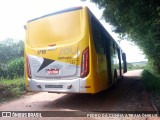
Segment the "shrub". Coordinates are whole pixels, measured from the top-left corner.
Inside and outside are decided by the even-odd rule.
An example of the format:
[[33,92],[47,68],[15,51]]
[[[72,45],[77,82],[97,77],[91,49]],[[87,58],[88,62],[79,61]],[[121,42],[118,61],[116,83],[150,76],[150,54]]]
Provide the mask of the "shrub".
[[8,63],[7,71],[8,75],[9,78],[12,79],[15,77],[22,77],[24,74],[24,58],[22,57],[20,58],[18,58],[13,60]]
[[6,78],[7,76],[7,70],[3,67],[2,66],[0,63],[0,78]]
[[160,77],[158,77],[148,70],[145,69],[142,73],[142,79],[145,87],[148,91],[153,92],[159,93],[160,91]]
[[23,78],[19,78],[15,79],[11,79],[13,80],[9,79],[2,79],[0,82],[0,102],[6,101],[7,100],[11,100],[9,99],[20,97],[20,95],[23,95],[26,91],[25,83],[25,79]]

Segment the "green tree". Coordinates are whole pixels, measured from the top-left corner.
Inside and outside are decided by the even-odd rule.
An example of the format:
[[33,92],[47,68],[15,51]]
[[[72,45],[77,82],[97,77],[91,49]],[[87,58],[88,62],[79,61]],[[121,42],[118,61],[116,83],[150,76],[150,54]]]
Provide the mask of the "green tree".
[[22,77],[24,74],[24,59],[22,56],[21,58],[17,58],[13,60],[11,60],[8,64],[7,68],[7,72],[8,74],[7,75],[9,76],[6,76],[12,79],[15,77]]
[[19,76],[23,76],[24,72],[23,74],[24,68],[23,66],[24,62],[23,58],[24,50],[24,44],[22,40],[15,42],[15,40],[10,38],[8,39],[6,39],[0,42],[0,77],[6,78],[7,77],[11,78]]
[[24,49],[24,44],[22,40],[21,40],[17,42],[13,42],[16,40],[9,38],[11,39],[7,39],[1,42],[0,43],[0,59],[1,63],[0,63],[1,65],[6,63],[12,59],[23,57]]

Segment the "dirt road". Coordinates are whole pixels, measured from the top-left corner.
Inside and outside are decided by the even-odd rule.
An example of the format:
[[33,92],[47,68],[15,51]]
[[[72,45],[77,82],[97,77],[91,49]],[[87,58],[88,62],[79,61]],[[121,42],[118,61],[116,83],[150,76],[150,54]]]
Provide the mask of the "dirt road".
[[[116,89],[110,89],[104,92],[99,93],[94,95],[84,94],[66,94],[48,93],[42,92],[44,93],[29,94],[21,97],[21,98],[8,102],[1,104],[0,105],[0,111],[80,111],[91,112],[95,111],[99,112],[110,111],[155,111],[155,110],[151,103],[149,94],[144,90],[140,77],[141,70],[136,70],[138,71],[133,71],[129,72],[125,75],[124,79],[119,81]],[[89,117],[85,119],[89,120]],[[63,112],[60,113],[63,115]]]

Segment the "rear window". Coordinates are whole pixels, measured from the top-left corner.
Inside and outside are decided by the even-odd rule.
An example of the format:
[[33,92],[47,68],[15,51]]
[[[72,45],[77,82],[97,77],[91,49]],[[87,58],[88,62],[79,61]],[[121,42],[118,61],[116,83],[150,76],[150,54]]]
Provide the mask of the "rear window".
[[80,10],[76,10],[62,13],[49,16],[45,17],[29,22],[28,29],[29,30],[28,32],[29,44],[33,46],[36,45],[47,44],[61,42],[70,40],[74,40],[75,39],[81,35],[81,28],[82,30],[81,21],[81,8]]

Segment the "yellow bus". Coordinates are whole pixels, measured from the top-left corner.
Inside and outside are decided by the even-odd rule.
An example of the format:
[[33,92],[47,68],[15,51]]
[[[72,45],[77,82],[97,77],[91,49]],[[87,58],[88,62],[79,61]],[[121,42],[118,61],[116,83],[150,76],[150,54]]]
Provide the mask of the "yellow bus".
[[27,89],[31,91],[42,91],[60,93],[89,93],[93,94],[104,90],[117,83],[117,79],[123,76],[123,73],[127,72],[126,65],[126,55],[110,35],[91,12],[86,6],[81,7],[75,7],[67,9],[53,13],[28,21],[26,25],[25,55],[25,59],[26,83]]

